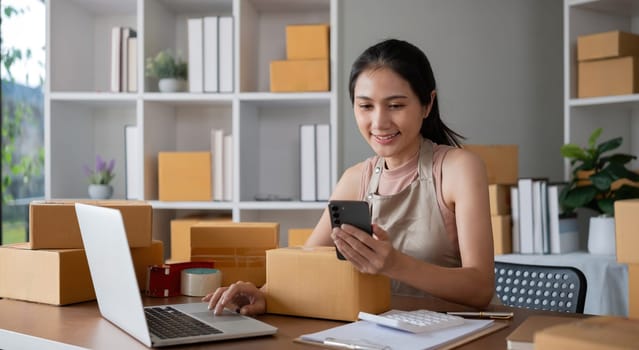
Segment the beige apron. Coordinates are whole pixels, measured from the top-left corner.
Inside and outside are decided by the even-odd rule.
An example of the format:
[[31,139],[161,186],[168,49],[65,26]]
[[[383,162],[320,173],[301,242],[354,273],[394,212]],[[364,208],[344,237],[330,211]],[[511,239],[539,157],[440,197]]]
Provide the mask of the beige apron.
[[[417,259],[445,267],[461,267],[461,260],[456,239],[451,238],[447,233],[437,201],[436,191],[432,175],[433,151],[433,143],[425,138],[420,148],[417,179],[400,192],[392,195],[378,195],[378,188],[379,182],[384,166],[384,159],[379,157],[370,180],[366,193],[366,200],[370,203],[373,222],[387,231],[394,248]],[[392,293],[398,295],[405,295],[422,296],[428,294],[420,290],[404,283],[392,280]]]

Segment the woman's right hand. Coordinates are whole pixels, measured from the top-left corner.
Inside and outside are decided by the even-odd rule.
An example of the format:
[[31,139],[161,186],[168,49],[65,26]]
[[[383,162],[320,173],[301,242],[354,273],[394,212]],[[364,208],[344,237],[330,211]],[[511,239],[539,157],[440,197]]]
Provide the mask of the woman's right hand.
[[201,299],[209,302],[208,308],[213,311],[215,315],[222,315],[224,307],[245,315],[252,315],[261,314],[266,312],[266,300],[262,291],[256,287],[253,283],[238,281],[227,287],[220,287],[212,293],[210,293]]

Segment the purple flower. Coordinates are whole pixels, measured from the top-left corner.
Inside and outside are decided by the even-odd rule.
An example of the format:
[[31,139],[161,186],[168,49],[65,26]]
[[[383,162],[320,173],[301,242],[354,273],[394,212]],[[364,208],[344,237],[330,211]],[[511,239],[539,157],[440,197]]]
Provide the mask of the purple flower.
[[100,155],[96,155],[95,162],[95,171],[85,164],[83,167],[84,172],[88,179],[90,184],[99,184],[108,185],[116,175],[113,172],[115,164],[115,159],[111,159],[107,164]]

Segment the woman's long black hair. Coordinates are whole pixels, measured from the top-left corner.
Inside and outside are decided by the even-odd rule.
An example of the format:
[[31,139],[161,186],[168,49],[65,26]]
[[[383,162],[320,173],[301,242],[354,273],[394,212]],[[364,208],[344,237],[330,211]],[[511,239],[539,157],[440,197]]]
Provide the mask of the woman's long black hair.
[[[414,92],[418,97],[422,105],[427,106],[431,101],[431,92],[436,90],[435,78],[429,61],[425,54],[417,47],[405,41],[394,39],[389,39],[372,46],[365,50],[355,61],[352,66],[349,81],[349,91],[351,102],[354,103],[354,91],[356,80],[363,71],[369,69],[389,68],[408,82]],[[428,117],[423,120],[420,131],[421,135],[438,144],[461,147],[461,141],[464,137],[446,126],[441,119],[439,111],[437,95],[435,95],[432,108]]]

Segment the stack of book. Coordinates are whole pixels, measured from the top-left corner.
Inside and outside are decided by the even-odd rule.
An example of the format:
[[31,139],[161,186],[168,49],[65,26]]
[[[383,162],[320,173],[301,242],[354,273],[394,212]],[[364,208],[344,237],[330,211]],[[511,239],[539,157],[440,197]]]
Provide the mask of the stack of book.
[[331,158],[330,145],[330,126],[327,124],[304,124],[300,126],[300,199],[303,201],[325,201],[329,199],[331,190],[330,169]]
[[117,26],[112,28],[111,41],[111,67],[110,90],[113,92],[137,92],[137,32],[133,28]]
[[233,79],[233,53],[234,49],[233,30],[233,16],[209,16],[202,18],[191,18],[187,19],[188,43],[188,76],[190,92],[233,92],[234,88]]
[[560,214],[559,195],[565,183],[549,183],[547,179],[525,178],[520,178],[516,187],[511,187],[511,195],[512,219],[513,223],[512,232],[513,253],[530,254],[557,254],[570,252],[578,250],[579,243],[576,218],[561,219]]

